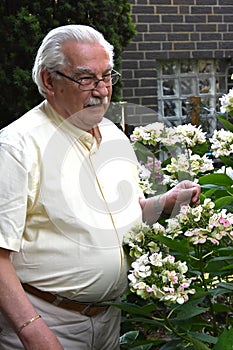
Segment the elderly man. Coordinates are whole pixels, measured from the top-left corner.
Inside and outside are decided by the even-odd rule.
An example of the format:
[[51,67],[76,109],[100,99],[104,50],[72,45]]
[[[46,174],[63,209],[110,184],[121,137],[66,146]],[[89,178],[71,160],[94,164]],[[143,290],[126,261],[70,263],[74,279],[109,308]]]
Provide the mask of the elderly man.
[[1,350],[17,349],[36,350],[89,350],[119,350],[120,310],[114,307],[107,307],[100,302],[118,300],[127,288],[127,259],[122,248],[122,236],[138,221],[154,222],[162,211],[169,213],[184,202],[196,203],[199,199],[200,190],[198,185],[188,181],[183,182],[158,198],[145,199],[139,189],[137,175],[137,161],[127,137],[112,123],[103,117],[110,102],[113,86],[120,76],[113,68],[113,48],[99,32],[90,27],[81,25],[69,25],[54,29],[47,34],[38,50],[33,70],[33,78],[45,100],[38,106],[1,131],[0,137],[1,191],[0,216],[0,338]]

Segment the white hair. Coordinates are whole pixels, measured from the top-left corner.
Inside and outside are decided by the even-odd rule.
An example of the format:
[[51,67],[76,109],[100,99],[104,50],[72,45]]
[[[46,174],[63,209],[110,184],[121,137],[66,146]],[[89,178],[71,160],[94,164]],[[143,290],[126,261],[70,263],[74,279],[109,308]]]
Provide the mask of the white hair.
[[93,28],[89,26],[83,25],[65,25],[51,30],[45,37],[42,42],[37,52],[32,73],[32,77],[38,88],[40,94],[45,97],[45,91],[43,83],[41,77],[41,72],[46,69],[50,71],[54,71],[59,69],[59,67],[66,65],[69,63],[67,58],[61,49],[63,43],[70,40],[94,44],[95,43],[99,43],[105,48],[109,55],[110,62],[110,66],[113,67],[113,63],[114,49],[112,45],[106,40],[102,34]]

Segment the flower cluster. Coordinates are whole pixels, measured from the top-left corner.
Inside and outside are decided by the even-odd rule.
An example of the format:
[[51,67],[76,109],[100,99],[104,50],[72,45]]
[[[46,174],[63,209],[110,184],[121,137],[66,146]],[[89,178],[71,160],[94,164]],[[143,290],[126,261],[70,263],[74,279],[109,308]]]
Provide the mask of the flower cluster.
[[198,144],[202,144],[206,141],[206,137],[200,126],[198,127],[191,124],[180,125],[176,127],[166,127],[162,122],[158,122],[142,127],[136,127],[133,132],[130,136],[131,141],[134,143],[139,142],[145,145],[152,146],[156,146],[160,144],[165,147],[173,146],[176,144],[184,145],[187,147],[192,148]]
[[229,131],[222,129],[218,130],[215,130],[213,135],[211,139],[210,138],[211,145],[211,149],[215,157],[225,156],[229,156],[232,152],[233,154],[233,133]]
[[195,245],[198,244],[203,244],[207,242],[211,242],[212,244],[219,245],[221,239],[225,236],[233,240],[233,213],[227,213],[226,209],[214,209],[215,205],[209,198],[205,198],[204,203],[192,208],[188,205],[182,207],[180,213],[176,217],[168,219],[167,222],[166,235],[173,239],[178,236],[182,235],[186,236],[191,243]]
[[165,170],[168,174],[169,172],[170,178],[168,176],[166,182],[170,184],[174,184],[178,183],[179,177],[180,174],[182,180],[183,173],[187,173],[191,178],[195,176],[199,173],[205,173],[213,170],[214,168],[213,164],[213,160],[209,158],[205,155],[202,157],[196,154],[192,154],[192,152],[188,151],[184,154],[179,154],[176,158],[174,157],[171,158],[171,162],[162,170]]
[[174,303],[182,304],[188,300],[188,294],[193,294],[194,290],[189,288],[192,281],[192,279],[188,279],[185,274],[188,270],[186,262],[176,261],[175,260],[174,256],[170,255],[163,246],[156,242],[156,235],[161,234],[165,235],[165,229],[161,224],[157,223],[151,227],[144,223],[143,224],[139,224],[132,228],[124,238],[124,243],[128,245],[130,249],[130,255],[134,260],[131,265],[132,269],[131,269],[128,277],[130,282],[129,284],[131,291],[135,293],[144,299],[158,299],[161,301],[168,301]]
[[161,163],[162,162],[153,157],[147,156],[147,161],[144,165],[141,161],[139,164],[139,169],[138,173],[139,177],[139,186],[145,194],[155,194],[156,191],[152,188],[154,183],[158,184],[162,184],[164,179],[164,175],[162,171]]
[[[191,124],[180,125],[176,127],[165,127],[164,123],[157,122],[147,126],[136,127],[130,137],[136,151],[140,149],[141,153],[143,150],[143,161],[144,171],[140,166],[139,173],[139,184],[145,194],[153,194],[158,185],[174,187],[181,179],[191,179],[199,173],[201,174],[214,169],[212,159],[209,159],[206,155],[202,156],[191,153],[195,146],[203,144],[206,142],[206,137],[200,126],[198,127]],[[165,167],[162,167],[162,160],[165,158],[171,159],[167,162]],[[144,146],[144,150],[138,147],[138,143]],[[144,162],[146,158],[148,162]]]
[[176,133],[178,136],[180,140],[181,144],[185,144],[188,148],[192,148],[197,145],[200,144],[202,144],[206,142],[206,133],[202,131],[201,125],[197,127],[197,126],[190,124],[186,124],[182,125],[178,125],[175,129]]
[[[233,111],[233,89],[230,89],[228,93],[229,94],[225,94],[219,99],[221,104],[221,105],[220,109],[221,113],[229,113],[231,116],[231,114]],[[233,74],[232,77],[233,79]]]
[[154,194],[155,192],[152,188],[152,182],[150,181],[151,173],[151,172],[144,164],[140,163],[139,166],[139,187],[142,189],[143,193],[148,194]]
[[144,127],[143,126],[137,127],[134,129],[132,135],[130,135],[130,138],[132,142],[140,142],[145,145],[154,146],[156,146],[165,136],[166,138],[166,129],[163,123],[157,122],[152,124],[151,124]]

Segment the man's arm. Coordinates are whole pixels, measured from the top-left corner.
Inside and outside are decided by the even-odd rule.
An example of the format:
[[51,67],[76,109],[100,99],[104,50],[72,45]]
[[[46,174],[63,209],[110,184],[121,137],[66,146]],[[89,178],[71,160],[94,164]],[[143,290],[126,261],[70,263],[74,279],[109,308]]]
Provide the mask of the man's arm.
[[174,215],[178,213],[181,206],[187,204],[195,205],[199,204],[200,196],[200,186],[192,181],[185,180],[167,192],[163,194],[146,199],[140,199],[140,204],[142,209],[143,217],[143,221],[147,222],[148,224],[152,224],[156,222],[159,218],[161,214]]
[[[0,248],[0,308],[2,311],[10,321],[16,332],[23,323],[28,321],[37,315],[38,313],[32,305],[26,295],[17,276],[13,266],[10,260],[10,251],[5,249]],[[19,334],[19,337],[26,350],[63,350],[63,348],[52,331],[47,326],[42,318],[38,318],[33,322],[23,328]]]

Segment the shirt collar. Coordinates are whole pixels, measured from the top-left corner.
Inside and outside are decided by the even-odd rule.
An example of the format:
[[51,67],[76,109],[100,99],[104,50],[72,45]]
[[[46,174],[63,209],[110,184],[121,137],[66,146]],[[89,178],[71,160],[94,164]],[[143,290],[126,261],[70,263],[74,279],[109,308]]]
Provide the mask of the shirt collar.
[[47,100],[45,100],[44,103],[43,107],[46,114],[57,126],[63,130],[64,130],[77,139],[79,139],[89,150],[94,147],[99,147],[100,143],[102,139],[100,131],[98,126],[97,125],[92,129],[88,132],[78,128],[68,121],[55,111],[53,107],[49,104]]

